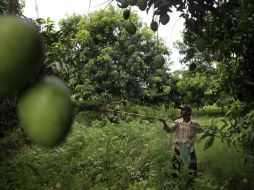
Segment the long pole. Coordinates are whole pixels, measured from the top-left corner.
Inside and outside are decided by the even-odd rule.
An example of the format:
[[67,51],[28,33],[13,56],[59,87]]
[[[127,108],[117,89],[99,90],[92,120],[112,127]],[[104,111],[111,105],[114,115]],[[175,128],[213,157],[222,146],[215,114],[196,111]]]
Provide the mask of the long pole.
[[148,119],[162,119],[160,117],[150,116],[151,115],[146,115],[135,113],[122,111],[110,109],[99,109],[102,111],[110,112],[114,112],[115,114],[115,112],[124,114],[137,116],[144,117]]
[[[148,115],[141,114],[129,112],[122,111],[114,109],[104,108],[99,107],[101,106],[95,105],[81,104],[83,105],[77,105],[79,111],[84,110],[92,110],[101,112],[105,112],[120,113],[128,115],[130,115],[142,117],[148,119],[154,119],[158,120],[162,119],[166,120],[164,118],[160,117],[159,117]],[[196,127],[195,125],[182,123],[175,122],[170,121],[170,122],[181,125]]]
[[[150,116],[152,115],[146,115],[135,113],[122,111],[111,109],[99,109],[100,111],[107,112],[120,113],[124,114],[137,116],[146,118],[147,119],[156,119],[160,120],[158,119],[164,119],[160,117]],[[193,127],[197,127],[194,125],[189,124],[174,122],[173,120],[173,123],[181,125],[189,126]]]

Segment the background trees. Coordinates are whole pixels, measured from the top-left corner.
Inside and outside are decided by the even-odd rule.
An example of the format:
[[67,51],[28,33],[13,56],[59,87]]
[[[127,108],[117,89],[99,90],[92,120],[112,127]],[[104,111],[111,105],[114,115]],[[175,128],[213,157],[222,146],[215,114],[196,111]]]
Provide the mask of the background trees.
[[20,15],[22,12],[22,8],[23,8],[25,4],[23,0],[2,0],[0,3],[0,14],[9,14]]
[[60,22],[60,31],[55,31],[49,28],[49,22],[41,20],[42,32],[45,36],[47,47],[46,72],[53,72],[66,81],[72,89],[73,95],[76,100],[83,99],[98,99],[99,97],[112,98],[142,102],[148,100],[153,102],[157,96],[167,96],[170,91],[170,85],[168,81],[167,64],[157,65],[153,63],[154,57],[158,54],[163,54],[168,57],[170,53],[161,40],[156,38],[154,34],[148,27],[143,25],[135,13],[131,15],[131,21],[140,27],[135,35],[131,35],[126,31],[124,25],[130,21],[125,21],[120,10],[111,6],[104,11],[98,11],[85,16],[74,15]]
[[[251,84],[253,81],[253,39],[252,34],[254,29],[253,26],[253,1],[243,0],[245,1],[236,1],[218,2],[215,10],[203,17],[202,22],[199,22],[192,19],[186,21],[185,40],[186,44],[200,52],[204,55],[209,55],[211,61],[218,61],[220,65],[218,69],[223,73],[223,84],[227,90],[234,94],[239,99],[243,101],[248,101],[252,100],[253,94],[253,88],[250,88]],[[201,42],[203,48],[198,48],[198,42]]]
[[[233,96],[242,101],[248,101],[252,100],[253,94],[253,69],[253,19],[254,21],[253,9],[254,5],[252,0],[243,0],[239,1],[235,0],[226,1],[218,0],[211,0],[201,1],[197,0],[175,1],[153,0],[145,0],[135,4],[130,4],[133,6],[138,6],[140,10],[151,11],[153,6],[153,15],[151,19],[153,21],[161,22],[159,18],[171,13],[175,9],[181,13],[181,17],[185,18],[184,43],[187,47],[185,51],[187,55],[186,59],[191,60],[196,53],[201,54],[206,63],[213,64],[216,62],[220,65],[218,70],[223,72],[221,83],[225,88],[225,91],[229,91]],[[119,4],[129,5],[131,1],[119,0]],[[202,65],[204,62],[197,62],[196,65]],[[237,72],[237,76],[233,74]]]

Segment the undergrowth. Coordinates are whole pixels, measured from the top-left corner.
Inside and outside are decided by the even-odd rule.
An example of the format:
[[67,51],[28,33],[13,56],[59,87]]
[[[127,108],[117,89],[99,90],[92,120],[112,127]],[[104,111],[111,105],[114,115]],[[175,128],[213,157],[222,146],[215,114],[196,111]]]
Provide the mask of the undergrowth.
[[[32,146],[24,146],[13,156],[1,161],[0,166],[0,189],[8,190],[19,189],[45,189],[50,190],[57,189],[114,190],[124,189],[135,190],[160,190],[171,189],[178,190],[193,189],[197,190],[210,189],[250,189],[252,185],[254,171],[251,163],[245,164],[241,161],[241,154],[231,147],[217,139],[214,144],[210,149],[203,151],[204,142],[197,143],[198,171],[198,176],[191,186],[188,182],[188,177],[183,172],[178,179],[172,177],[173,170],[171,164],[173,153],[171,149],[171,136],[164,131],[161,123],[156,120],[145,120],[141,118],[126,116],[116,116],[115,122],[111,122],[107,117],[90,117],[90,121],[87,122],[92,113],[81,113],[77,116],[73,125],[72,130],[65,142],[60,146],[52,149],[48,149],[32,144]],[[127,109],[143,114],[154,115],[174,119],[179,117],[178,110],[159,108],[136,107]],[[208,112],[208,116],[196,117],[195,119],[203,125],[208,125],[211,119]]]

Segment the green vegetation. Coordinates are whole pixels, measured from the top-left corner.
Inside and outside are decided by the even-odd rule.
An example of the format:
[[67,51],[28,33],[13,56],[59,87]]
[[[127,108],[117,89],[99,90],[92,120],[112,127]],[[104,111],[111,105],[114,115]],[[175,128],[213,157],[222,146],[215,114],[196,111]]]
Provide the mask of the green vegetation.
[[[145,188],[156,189],[186,189],[186,184],[184,175],[178,180],[171,177],[172,170],[170,163],[173,154],[170,143],[172,138],[162,129],[162,124],[155,120],[144,120],[126,115],[122,115],[118,123],[112,123],[104,117],[102,120],[92,120],[91,124],[86,124],[88,113],[80,113],[76,118],[71,132],[63,145],[52,149],[46,149],[36,145],[29,146],[25,146],[14,156],[10,159],[6,159],[2,161],[0,167],[1,185],[5,189],[49,189],[59,185],[63,189],[141,189]],[[197,151],[199,171],[198,177],[192,187],[194,189],[248,189],[252,187],[253,183],[253,162],[244,164],[239,153],[233,148],[222,142],[218,139],[210,149],[203,151],[204,140],[197,144]],[[175,118],[179,117],[179,110],[170,109],[166,111],[163,107],[151,108],[140,106],[129,106],[128,110],[139,110],[138,113],[149,115],[153,113],[154,115]],[[210,125],[212,121],[219,117],[210,117],[208,108],[206,114],[201,117],[193,118],[203,125]]]
[[[2,0],[0,4],[0,142],[0,189],[89,189],[100,190],[104,189],[155,190],[174,189],[179,190],[192,189],[196,190],[211,189],[253,189],[254,129],[254,77],[254,45],[253,37],[254,7],[253,0],[214,1],[180,0],[176,1],[162,0],[118,0],[117,5],[125,11],[109,6],[103,10],[92,12],[86,15],[73,15],[61,20],[59,24],[59,29],[55,30],[55,24],[50,18],[33,20],[22,15],[22,5],[20,1]],[[172,171],[171,161],[173,153],[170,147],[172,136],[166,134],[157,118],[167,118],[171,122],[179,117],[177,108],[183,103],[191,104],[193,108],[193,119],[197,120],[204,129],[196,146],[197,150],[199,170],[194,182],[190,184],[187,167],[183,167],[178,178],[172,178]],[[183,34],[183,41],[175,44],[183,56],[181,63],[190,67],[186,70],[170,71],[170,51],[161,39],[153,32],[158,30],[159,22],[166,25],[169,21],[174,6],[185,20],[185,28]],[[138,6],[140,11],[152,11],[151,26],[144,25],[131,6]]]
[[[72,16],[62,20],[60,23],[60,31],[54,31],[46,21],[41,25],[42,31],[47,40],[47,59],[45,63],[45,72],[55,74],[66,82],[72,90],[72,95],[77,102],[80,99],[94,101],[110,102],[117,100],[120,102],[128,101],[140,103],[143,102],[155,102],[160,100],[158,93],[169,101],[168,93],[162,91],[161,87],[162,83],[164,89],[169,89],[171,81],[169,80],[170,76],[167,72],[167,69],[163,63],[157,65],[153,64],[153,60],[156,55],[161,54],[168,56],[170,52],[160,39],[156,39],[155,34],[146,26],[142,23],[134,12],[130,16],[131,21],[123,19],[122,14],[120,10],[111,6],[103,11],[93,12],[86,16]],[[155,78],[161,79],[155,82]],[[100,19],[99,25],[96,21]],[[129,32],[135,35],[131,35],[127,32]],[[52,44],[51,41],[57,41]],[[137,31],[136,25],[139,26]]]

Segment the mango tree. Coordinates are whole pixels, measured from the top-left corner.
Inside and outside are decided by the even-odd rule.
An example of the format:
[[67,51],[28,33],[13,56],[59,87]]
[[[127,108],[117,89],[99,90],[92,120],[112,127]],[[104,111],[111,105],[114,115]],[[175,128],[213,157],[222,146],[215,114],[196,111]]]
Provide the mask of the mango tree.
[[[169,91],[167,77],[165,60],[159,60],[153,63],[154,57],[158,54],[163,54],[163,59],[168,59],[169,51],[159,38],[158,40],[151,30],[142,24],[136,14],[132,14],[130,18],[132,22],[139,26],[138,29],[134,35],[129,34],[125,27],[128,22],[123,18],[120,10],[111,6],[103,11],[97,11],[86,16],[80,16],[74,15],[60,22],[60,31],[48,30],[46,20],[41,26],[47,42],[47,53],[46,68],[45,72],[53,72],[67,82],[72,90],[73,96],[76,100],[101,98],[105,99],[123,99],[141,102],[149,97],[149,99],[156,97],[159,92],[167,96]],[[147,89],[155,83],[154,77],[159,77],[162,81],[161,85],[153,88],[155,93],[151,97],[151,92],[147,93]]]

